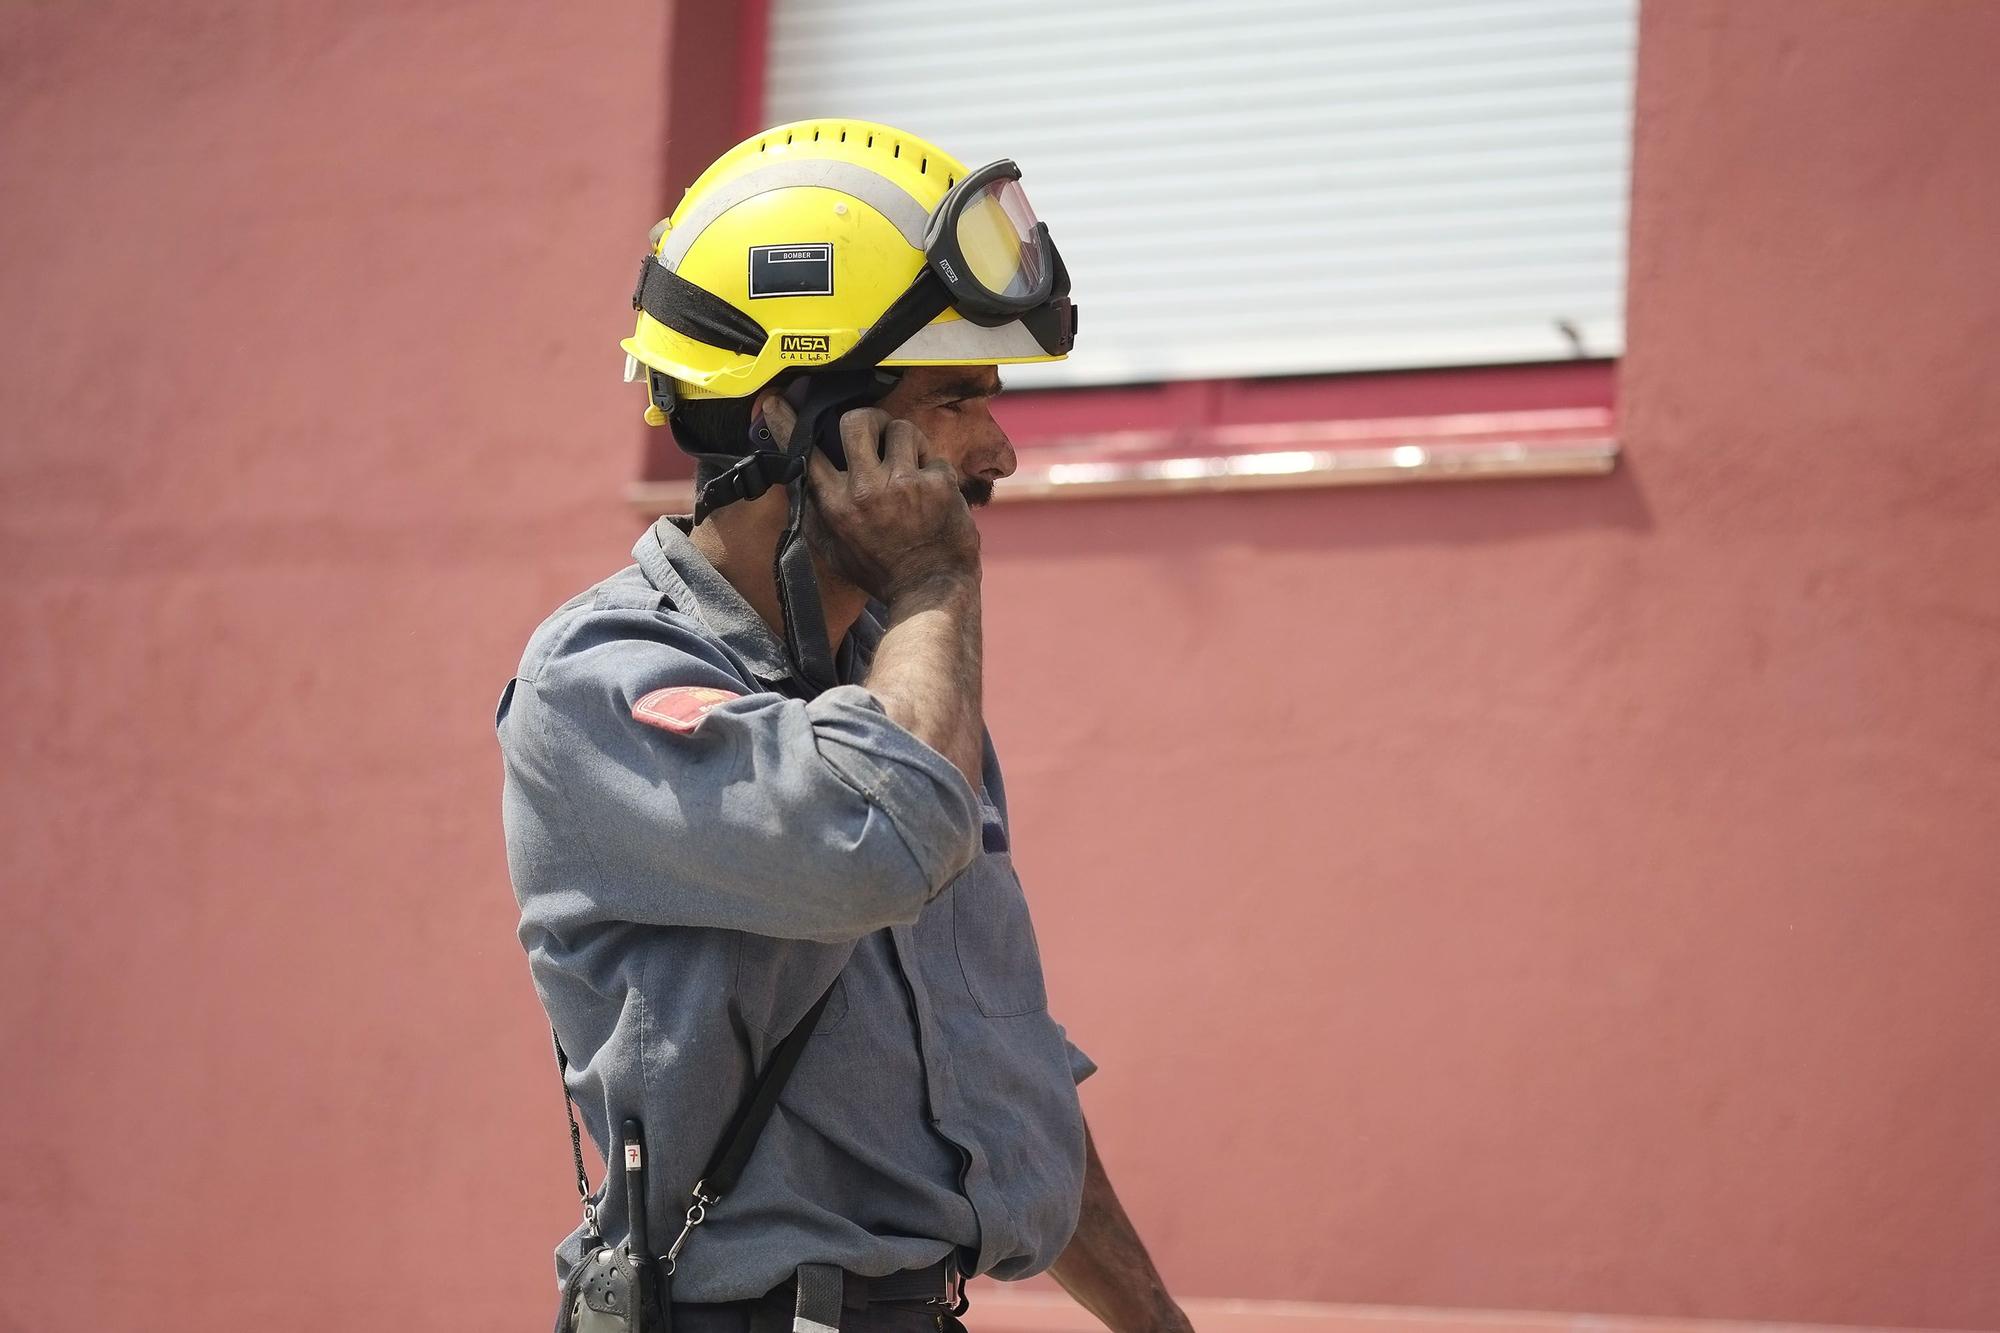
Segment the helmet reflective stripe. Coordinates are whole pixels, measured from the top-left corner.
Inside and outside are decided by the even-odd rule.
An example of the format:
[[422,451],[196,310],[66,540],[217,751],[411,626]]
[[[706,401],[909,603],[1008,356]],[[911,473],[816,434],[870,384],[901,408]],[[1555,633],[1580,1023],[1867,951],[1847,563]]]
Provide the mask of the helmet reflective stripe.
[[883,364],[891,365],[901,362],[921,364],[949,362],[981,363],[1008,360],[1043,359],[1047,354],[1026,327],[1017,321],[995,327],[983,327],[961,318],[937,321],[925,326],[884,359]]
[[728,210],[755,196],[782,188],[808,186],[828,188],[850,196],[875,209],[901,232],[913,249],[924,250],[929,213],[914,197],[881,175],[855,164],[825,159],[793,159],[761,167],[728,180],[705,193],[688,217],[666,233],[659,252],[661,262],[674,269],[705,229]]

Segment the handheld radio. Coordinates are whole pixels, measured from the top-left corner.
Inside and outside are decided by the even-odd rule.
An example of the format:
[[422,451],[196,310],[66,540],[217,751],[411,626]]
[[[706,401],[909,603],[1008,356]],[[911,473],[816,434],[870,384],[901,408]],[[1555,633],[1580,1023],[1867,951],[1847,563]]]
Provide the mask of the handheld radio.
[[622,1246],[601,1245],[587,1253],[571,1276],[566,1295],[566,1333],[668,1333],[670,1302],[663,1297],[647,1239],[644,1132],[639,1120],[627,1118],[621,1130],[628,1217],[628,1238]]

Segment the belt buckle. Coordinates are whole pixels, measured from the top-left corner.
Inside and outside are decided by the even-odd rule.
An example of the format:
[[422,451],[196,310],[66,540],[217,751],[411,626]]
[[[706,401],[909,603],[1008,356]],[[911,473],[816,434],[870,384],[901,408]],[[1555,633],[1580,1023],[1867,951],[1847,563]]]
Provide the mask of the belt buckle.
[[927,1304],[955,1318],[963,1315],[969,1307],[969,1301],[965,1293],[965,1277],[959,1268],[955,1253],[944,1260],[944,1289],[941,1295],[928,1299]]

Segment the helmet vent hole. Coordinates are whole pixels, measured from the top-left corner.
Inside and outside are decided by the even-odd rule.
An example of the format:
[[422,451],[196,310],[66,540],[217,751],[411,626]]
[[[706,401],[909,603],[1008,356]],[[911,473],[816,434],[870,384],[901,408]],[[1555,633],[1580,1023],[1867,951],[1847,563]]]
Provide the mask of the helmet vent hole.
[[871,148],[873,147],[874,135],[869,135],[866,143],[866,147]]
[[900,159],[900,142],[894,146],[892,153],[892,158]]
[[820,138],[820,131],[816,129],[813,135],[813,139],[816,143]]
[[793,140],[793,134],[788,133],[786,137],[786,143],[791,144]]
[[845,142],[847,138],[847,132],[843,129],[840,134],[840,142]]
[[926,174],[927,170],[927,157],[920,160],[920,175]]

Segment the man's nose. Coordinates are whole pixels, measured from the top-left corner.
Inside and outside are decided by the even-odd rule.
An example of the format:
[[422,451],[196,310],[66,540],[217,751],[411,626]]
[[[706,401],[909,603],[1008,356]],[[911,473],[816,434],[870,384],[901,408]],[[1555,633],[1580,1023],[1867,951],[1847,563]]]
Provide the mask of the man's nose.
[[984,442],[976,458],[977,464],[974,475],[985,481],[996,482],[1012,475],[1016,470],[1018,461],[1015,450],[1005,433],[996,427],[990,440]]

